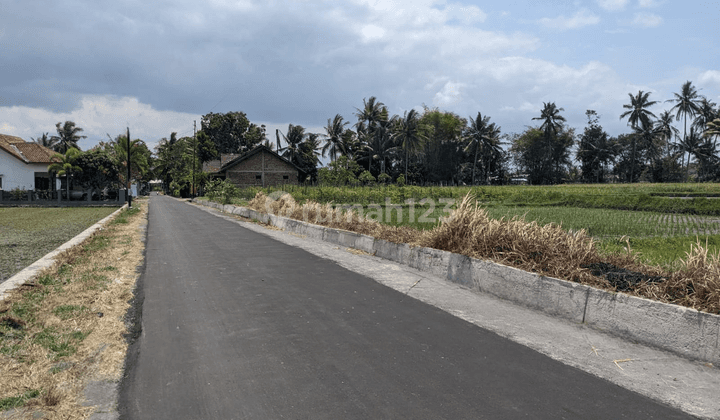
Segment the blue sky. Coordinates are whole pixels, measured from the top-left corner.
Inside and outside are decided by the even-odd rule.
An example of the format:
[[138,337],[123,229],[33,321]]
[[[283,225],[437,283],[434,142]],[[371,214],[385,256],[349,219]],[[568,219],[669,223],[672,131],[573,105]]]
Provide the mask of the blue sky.
[[664,102],[650,109],[657,114],[673,105],[665,102],[689,79],[701,94],[720,104],[720,44],[718,34],[720,8],[715,1],[628,0],[462,1],[403,0],[391,1],[276,1],[272,0],[144,1],[105,0],[81,1],[3,0],[0,4],[0,133],[29,138],[55,132],[55,123],[71,119],[86,131],[80,147],[87,148],[130,127],[131,133],[152,145],[172,132],[191,136],[193,122],[208,112],[244,111],[253,122],[285,131],[289,122],[317,133],[337,113],[354,123],[354,112],[369,96],[376,96],[394,115],[425,105],[456,113],[467,118],[481,112],[502,127],[503,133],[523,131],[540,112],[543,102],[555,102],[571,125],[581,132],[586,123],[585,110],[594,108],[601,116],[600,124],[613,136],[630,130],[619,118],[630,92],[651,91],[650,99]]

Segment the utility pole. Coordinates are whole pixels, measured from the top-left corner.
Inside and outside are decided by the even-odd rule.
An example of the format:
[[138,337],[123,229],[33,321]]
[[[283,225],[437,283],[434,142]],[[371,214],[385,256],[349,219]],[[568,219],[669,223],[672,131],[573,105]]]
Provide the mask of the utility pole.
[[132,203],[131,196],[131,178],[130,180],[131,174],[131,157],[130,138],[129,125],[127,128],[127,185],[126,183],[128,208],[130,208]]
[[193,136],[194,141],[193,142],[193,162],[192,183],[192,198],[195,198],[196,194],[195,185],[195,168],[196,152],[197,148],[196,127],[196,122],[194,119],[194,124],[193,131],[194,135]]

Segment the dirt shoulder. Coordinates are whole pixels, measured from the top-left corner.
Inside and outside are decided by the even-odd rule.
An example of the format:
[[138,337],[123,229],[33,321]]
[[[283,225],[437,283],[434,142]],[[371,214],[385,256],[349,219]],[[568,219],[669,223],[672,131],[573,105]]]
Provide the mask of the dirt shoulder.
[[114,392],[121,377],[127,349],[127,332],[126,318],[143,262],[147,219],[147,200],[136,200],[132,210],[124,210],[111,222],[81,244],[57,257],[55,265],[39,275],[31,282],[15,290],[10,297],[0,303],[0,379],[0,418],[87,419],[97,413],[112,419],[114,408]]

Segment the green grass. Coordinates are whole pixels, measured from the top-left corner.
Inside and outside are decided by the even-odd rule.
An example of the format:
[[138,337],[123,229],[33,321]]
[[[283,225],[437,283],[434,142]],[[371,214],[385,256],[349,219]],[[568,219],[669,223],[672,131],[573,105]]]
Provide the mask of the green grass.
[[114,212],[117,208],[107,207],[68,208],[33,208],[9,207],[0,209],[0,281],[6,280],[10,277],[81,232],[96,222]]
[[40,390],[29,390],[22,394],[14,397],[9,397],[0,399],[0,412],[23,406],[28,401],[33,398],[37,398],[40,394]]
[[57,316],[62,320],[67,320],[77,316],[85,313],[89,311],[89,308],[81,305],[61,305],[53,308],[53,313]]
[[89,335],[89,332],[76,331],[66,332],[62,332],[52,327],[48,327],[36,334],[33,338],[34,342],[52,352],[55,359],[68,356],[75,353],[77,350],[77,345]]

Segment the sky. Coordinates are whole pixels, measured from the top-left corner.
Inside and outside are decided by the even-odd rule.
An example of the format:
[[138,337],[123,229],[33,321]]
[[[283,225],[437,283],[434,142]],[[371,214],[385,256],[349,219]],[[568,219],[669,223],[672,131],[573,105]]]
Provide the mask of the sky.
[[328,120],[339,113],[353,125],[364,100],[374,95],[394,115],[425,106],[472,118],[479,112],[501,127],[503,133],[518,133],[535,124],[544,103],[553,101],[571,126],[581,133],[587,122],[585,111],[593,108],[600,116],[600,123],[611,136],[631,132],[626,120],[619,119],[631,95],[643,90],[659,103],[650,109],[657,115],[674,104],[668,102],[688,79],[706,98],[720,104],[720,8],[715,0],[528,0],[524,1],[362,0],[325,1],[321,0],[153,0],[1,0],[0,5],[0,132],[30,140],[45,133],[56,134],[55,123],[71,120],[84,130],[83,151],[130,128],[132,138],[143,138],[151,148],[172,132],[189,137],[203,114],[243,111],[254,124],[265,124],[272,140],[276,127],[285,133],[289,124],[302,125],[309,132],[323,133]]

